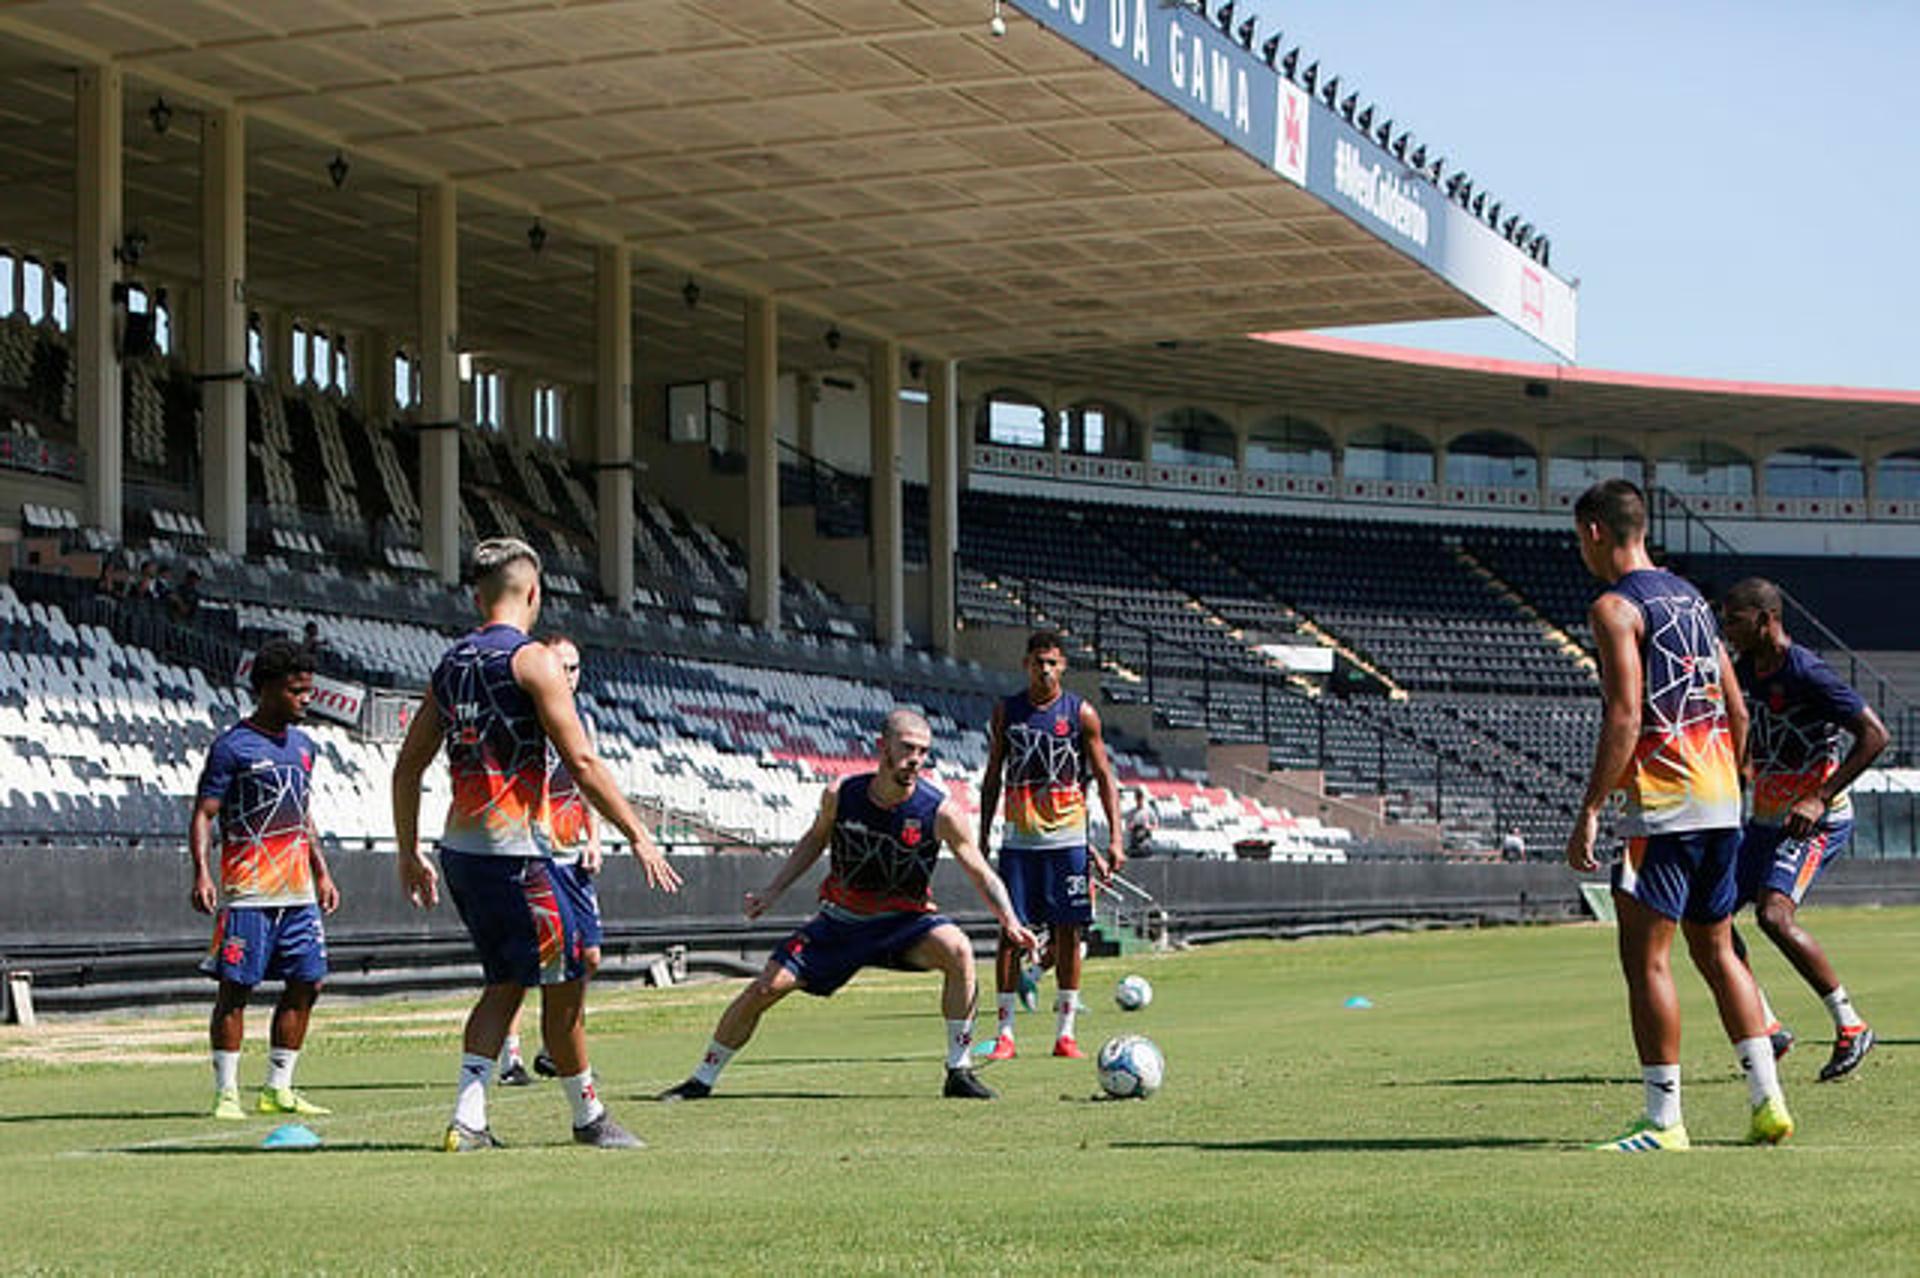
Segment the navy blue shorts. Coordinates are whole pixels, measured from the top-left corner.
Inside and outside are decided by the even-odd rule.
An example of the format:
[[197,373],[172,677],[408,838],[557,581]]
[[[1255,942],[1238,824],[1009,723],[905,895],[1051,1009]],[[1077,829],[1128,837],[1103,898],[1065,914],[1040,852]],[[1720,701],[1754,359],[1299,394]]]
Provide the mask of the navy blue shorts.
[[554,878],[556,888],[569,899],[583,950],[601,947],[603,937],[600,910],[593,874],[587,872],[579,862],[556,863]]
[[905,956],[933,930],[951,922],[940,914],[892,912],[851,921],[822,912],[781,942],[769,957],[798,976],[805,992],[824,997],[836,991],[863,967],[878,966],[902,970],[918,970]]
[[1625,857],[1613,867],[1612,887],[1669,919],[1712,924],[1730,916],[1736,907],[1736,865],[1740,843],[1739,829],[1729,828],[1690,831],[1630,839]]
[[556,886],[556,868],[549,859],[469,854],[443,849],[439,855],[446,884],[476,949],[488,984],[551,985],[578,979],[585,974],[579,930],[568,895]]
[[212,945],[199,970],[223,981],[250,988],[267,979],[320,984],[328,974],[327,955],[321,910],[314,904],[273,907],[228,906],[216,917]]
[[998,859],[998,872],[1007,888],[1015,916],[1029,926],[1044,924],[1083,925],[1092,923],[1094,915],[1089,875],[1089,854],[1085,845],[1053,849],[1001,847]]
[[1815,830],[1804,838],[1790,838],[1783,827],[1748,824],[1742,833],[1737,874],[1739,905],[1757,901],[1762,890],[1770,889],[1790,898],[1797,906],[1831,861],[1843,855],[1851,844],[1854,823],[1848,819]]

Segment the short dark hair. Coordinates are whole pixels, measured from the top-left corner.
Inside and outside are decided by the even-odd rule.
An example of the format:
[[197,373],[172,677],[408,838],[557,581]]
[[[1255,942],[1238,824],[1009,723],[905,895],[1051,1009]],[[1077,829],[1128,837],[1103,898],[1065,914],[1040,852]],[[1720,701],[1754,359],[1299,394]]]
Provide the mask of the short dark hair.
[[570,634],[558,629],[548,629],[538,636],[538,642],[544,645],[550,646],[557,643],[566,643],[578,649],[580,645]]
[[1759,577],[1750,577],[1737,582],[1726,590],[1722,598],[1722,609],[1751,608],[1764,614],[1781,615],[1783,610],[1783,600],[1779,588],[1769,580]]
[[315,663],[310,653],[300,644],[290,639],[278,638],[266,641],[256,652],[250,674],[250,685],[257,695],[271,682],[296,675],[315,673]]
[[1064,638],[1055,630],[1039,630],[1031,633],[1026,641],[1025,652],[1030,654],[1052,650],[1065,651]]
[[1597,524],[1607,529],[1617,542],[1626,543],[1644,538],[1648,523],[1646,500],[1640,488],[1628,480],[1616,477],[1601,481],[1588,488],[1577,501],[1574,508],[1575,520],[1581,524]]

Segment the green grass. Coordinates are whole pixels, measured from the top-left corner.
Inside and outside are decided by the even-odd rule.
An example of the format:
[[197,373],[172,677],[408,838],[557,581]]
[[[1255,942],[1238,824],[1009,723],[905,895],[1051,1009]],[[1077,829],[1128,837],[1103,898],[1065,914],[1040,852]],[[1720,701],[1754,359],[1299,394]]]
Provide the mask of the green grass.
[[[1634,1273],[1910,1270],[1920,1229],[1920,1069],[1912,1052],[1920,994],[1920,910],[1809,911],[1808,916],[1886,1042],[1853,1081],[1814,1086],[1828,1033],[1822,1009],[1770,951],[1759,960],[1776,1002],[1804,1036],[1784,1071],[1801,1133],[1784,1149],[1741,1148],[1746,1096],[1697,977],[1683,970],[1686,1105],[1694,1152],[1633,1159],[1584,1151],[1632,1118],[1641,1100],[1609,929],[1572,927],[1241,945],[1127,962],[1155,982],[1154,1006],[1124,1017],[1107,998],[1120,965],[1093,964],[1082,1036],[1089,1046],[1123,1027],[1151,1034],[1168,1054],[1169,1084],[1149,1102],[1095,1103],[1092,1064],[1046,1058],[1050,1016],[1023,1016],[1023,1057],[987,1074],[1004,1096],[995,1106],[938,1101],[940,1037],[934,978],[870,974],[831,1002],[797,996],[773,1012],[708,1104],[659,1108],[638,1099],[685,1075],[734,982],[670,991],[606,990],[593,997],[592,1039],[605,1097],[652,1148],[624,1156],[573,1148],[556,1085],[495,1094],[493,1126],[515,1149],[458,1159],[431,1151],[450,1104],[458,1007],[450,1002],[322,1003],[299,1081],[338,1115],[315,1123],[327,1145],[313,1154],[261,1154],[267,1119],[230,1129],[199,1117],[210,1097],[198,1013],[0,1033],[0,1269],[101,1271],[904,1272],[1600,1271]],[[264,1017],[255,1014],[243,1076],[249,1098],[262,1069]],[[1356,992],[1376,1001],[1372,1011],[1342,1010]]]

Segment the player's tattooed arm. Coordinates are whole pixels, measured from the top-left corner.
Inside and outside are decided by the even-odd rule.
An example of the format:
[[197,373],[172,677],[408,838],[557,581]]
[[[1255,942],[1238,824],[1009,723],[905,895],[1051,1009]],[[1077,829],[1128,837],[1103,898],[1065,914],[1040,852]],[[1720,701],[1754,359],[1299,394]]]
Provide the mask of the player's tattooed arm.
[[191,813],[188,842],[193,865],[194,881],[190,896],[191,907],[202,914],[213,914],[218,904],[218,889],[211,874],[211,847],[213,826],[222,805],[218,798],[201,798],[196,800]]
[[1108,830],[1108,849],[1104,858],[1096,849],[1090,849],[1096,871],[1103,881],[1110,881],[1112,874],[1123,867],[1127,859],[1124,847],[1124,829],[1120,814],[1118,789],[1104,741],[1101,721],[1096,709],[1083,701],[1080,710],[1080,725],[1087,752],[1088,767],[1097,787]]
[[1007,746],[1003,703],[996,703],[989,724],[989,753],[980,785],[978,847],[983,848],[990,847],[992,825],[1000,802]]
[[813,823],[791,851],[772,881],[760,893],[747,892],[744,899],[744,915],[749,919],[756,919],[774,906],[787,889],[816,862],[829,843],[837,809],[837,787],[830,786],[825,790],[820,808]]
[[403,893],[416,908],[432,908],[439,898],[438,872],[419,849],[418,820],[423,776],[440,749],[444,724],[431,691],[420,701],[396,758],[392,775],[392,805],[397,848],[397,867]]
[[937,812],[936,827],[939,838],[952,850],[955,857],[995,916],[1005,936],[1016,946],[1035,956],[1039,952],[1039,940],[1019,920],[1015,914],[1004,883],[990,865],[972,838],[965,821],[958,814],[950,802],[943,802]]
[[1598,866],[1595,850],[1600,812],[1628,768],[1640,733],[1643,680],[1639,651],[1640,617],[1633,605],[1617,594],[1605,593],[1590,608],[1590,622],[1599,654],[1604,702],[1602,725],[1586,790],[1566,850],[1567,863],[1577,871],[1590,872]]

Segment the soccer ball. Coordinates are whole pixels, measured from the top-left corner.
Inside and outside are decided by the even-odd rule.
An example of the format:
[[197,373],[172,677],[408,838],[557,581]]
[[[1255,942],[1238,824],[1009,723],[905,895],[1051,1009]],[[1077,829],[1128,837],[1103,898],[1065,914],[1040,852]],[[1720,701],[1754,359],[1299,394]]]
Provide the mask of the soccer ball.
[[1126,976],[1118,984],[1115,990],[1114,999],[1122,1011],[1136,1011],[1147,1007],[1153,999],[1153,990],[1149,982],[1143,977],[1136,974]]
[[1107,1094],[1115,1098],[1145,1098],[1160,1089],[1165,1073],[1164,1058],[1159,1048],[1148,1038],[1138,1035],[1121,1035],[1108,1040],[1097,1053],[1095,1064],[1100,1085]]

